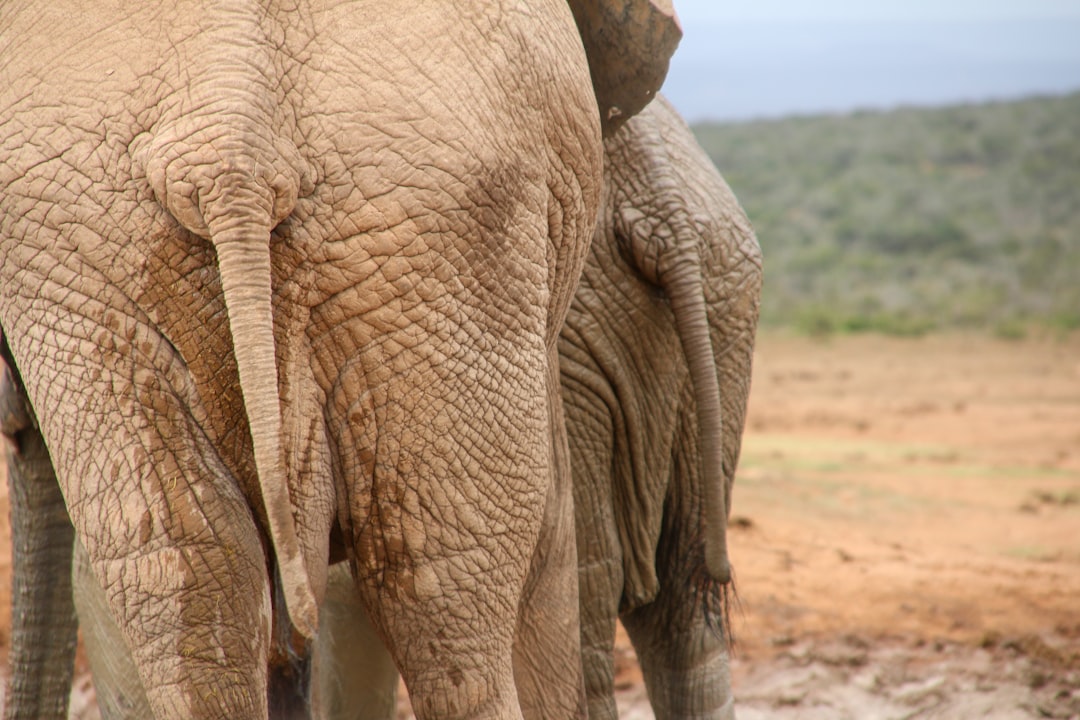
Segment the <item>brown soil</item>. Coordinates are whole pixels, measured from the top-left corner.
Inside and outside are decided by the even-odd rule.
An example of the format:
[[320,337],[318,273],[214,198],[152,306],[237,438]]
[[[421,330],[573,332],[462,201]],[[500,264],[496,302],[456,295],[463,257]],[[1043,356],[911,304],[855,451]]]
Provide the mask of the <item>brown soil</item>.
[[[1008,341],[962,336],[897,339],[862,336],[814,340],[767,333],[759,341],[748,425],[735,495],[731,539],[740,600],[733,616],[738,642],[733,668],[739,718],[1080,718],[1080,337]],[[631,649],[623,638],[619,650],[619,699],[624,718],[651,718]],[[6,484],[0,496],[0,653],[5,653],[10,603]],[[92,717],[92,690],[84,677],[75,692],[80,717]]]
[[732,551],[741,603],[736,625],[735,690],[743,718],[1080,717],[1080,337],[1009,342],[978,337],[885,338],[868,336],[817,341],[767,334],[759,341],[747,431],[733,505]]

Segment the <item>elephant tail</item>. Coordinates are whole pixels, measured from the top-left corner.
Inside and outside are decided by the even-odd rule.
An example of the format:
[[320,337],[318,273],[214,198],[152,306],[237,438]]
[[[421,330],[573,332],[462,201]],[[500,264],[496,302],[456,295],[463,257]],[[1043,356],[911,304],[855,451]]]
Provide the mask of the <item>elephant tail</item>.
[[177,130],[168,127],[136,137],[132,144],[132,161],[141,165],[159,203],[187,230],[211,241],[215,249],[244,405],[251,435],[256,472],[290,619],[297,631],[311,639],[316,631],[318,610],[298,535],[287,482],[272,309],[270,234],[273,227],[293,211],[299,183],[295,159],[283,154],[253,131],[222,126],[215,146],[218,163],[194,162],[187,147],[194,141],[177,142]]
[[229,206],[236,212],[221,213],[208,222],[208,231],[216,252],[241,388],[252,440],[256,470],[279,570],[288,614],[297,631],[312,639],[318,626],[318,611],[296,527],[285,467],[283,437],[271,299],[270,216],[258,209],[259,203],[234,196]]
[[731,566],[728,558],[726,537],[727,519],[726,483],[723,471],[723,429],[720,391],[714,352],[712,346],[700,263],[695,254],[685,254],[665,273],[663,284],[670,299],[677,329],[688,364],[695,395],[705,501],[704,541],[706,566],[710,575],[722,585],[731,581]]
[[265,31],[261,10],[221,3],[207,11],[204,33],[184,46],[191,56],[179,97],[186,100],[161,108],[161,115],[151,128],[133,138],[129,147],[134,167],[141,167],[159,203],[187,230],[210,241],[215,248],[244,405],[251,435],[256,473],[289,617],[296,630],[308,638],[315,636],[318,611],[295,519],[288,485],[273,322],[270,239],[272,229],[293,212],[307,167],[294,143],[279,133],[279,89],[273,73],[275,50]]

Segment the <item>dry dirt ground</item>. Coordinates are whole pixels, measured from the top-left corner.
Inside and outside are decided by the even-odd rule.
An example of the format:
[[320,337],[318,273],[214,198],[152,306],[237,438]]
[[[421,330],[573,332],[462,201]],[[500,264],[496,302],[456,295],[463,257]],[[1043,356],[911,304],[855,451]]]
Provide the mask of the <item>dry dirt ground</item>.
[[[1080,337],[1009,341],[958,335],[908,339],[861,336],[816,340],[766,333],[759,341],[748,425],[734,500],[731,542],[740,598],[734,617],[738,645],[733,665],[738,716],[742,719],[1028,718],[1080,718]],[[619,699],[624,718],[652,718],[631,650],[624,639],[619,648]],[[5,653],[10,602],[6,493],[1,493],[0,512],[0,653]],[[84,671],[77,682],[73,708],[79,718],[94,718],[92,686]]]

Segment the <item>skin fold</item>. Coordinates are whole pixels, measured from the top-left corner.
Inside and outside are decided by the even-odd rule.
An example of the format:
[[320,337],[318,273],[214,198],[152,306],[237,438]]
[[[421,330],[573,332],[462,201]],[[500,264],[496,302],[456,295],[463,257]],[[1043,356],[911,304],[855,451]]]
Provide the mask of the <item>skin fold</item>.
[[[562,2],[425,3],[221,0],[126,6],[70,0],[46,4],[15,0],[0,7],[0,323],[73,524],[158,718],[264,718],[270,714],[268,667],[316,634],[331,552],[348,558],[359,598],[409,687],[419,718],[512,718],[543,711],[547,717],[574,717],[582,711],[572,504],[555,347],[588,246],[599,194],[601,128],[573,16]],[[544,659],[561,672],[537,680],[542,664],[523,664],[514,642],[543,641]]]
[[[653,279],[661,257],[694,258],[707,310],[705,333],[714,359],[722,409],[722,491],[730,497],[744,423],[761,284],[761,251],[745,216],[731,192],[673,108],[661,96],[605,143],[606,165],[601,218],[559,345],[577,524],[583,656],[590,718],[615,718],[613,650],[616,617],[623,619],[639,657],[657,718],[730,718],[734,715],[721,606],[722,584],[710,575],[705,562],[706,482],[714,481],[704,469],[697,397],[700,393],[683,350],[685,326],[676,322],[666,287]],[[343,565],[332,568],[313,667],[313,716],[342,720],[384,720],[394,716],[397,672],[352,592],[353,580]],[[77,578],[79,610],[88,649],[110,648],[100,660],[91,655],[100,698],[104,690],[116,709],[102,714],[109,719],[142,717],[141,689],[125,682],[124,657],[97,609],[104,603],[91,578]]]

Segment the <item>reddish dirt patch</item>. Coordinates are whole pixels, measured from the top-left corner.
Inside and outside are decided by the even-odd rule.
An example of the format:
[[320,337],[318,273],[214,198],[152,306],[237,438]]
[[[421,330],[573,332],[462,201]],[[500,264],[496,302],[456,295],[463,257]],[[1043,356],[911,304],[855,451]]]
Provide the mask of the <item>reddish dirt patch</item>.
[[[1080,718],[1080,337],[1013,342],[963,336],[898,339],[862,336],[815,340],[768,333],[759,340],[748,426],[734,500],[731,542],[740,598],[734,619],[739,648],[733,664],[740,719],[766,718]],[[624,718],[651,718],[631,650],[623,638],[619,649],[621,706]],[[5,653],[10,602],[6,482],[0,494],[0,653]],[[84,679],[76,701],[83,707],[93,696]]]
[[749,420],[734,503],[733,551],[745,613],[739,640],[747,659],[786,639],[847,634],[978,643],[993,637],[1061,632],[1080,623],[1080,343],[1059,341],[1012,343],[972,337],[908,340],[862,337],[817,342],[766,335],[757,354]]
[[741,601],[737,622],[736,694],[744,717],[1080,717],[1080,338],[1013,342],[954,336],[904,340],[867,336],[816,341],[766,333],[759,341],[748,425],[733,506],[732,550]]

